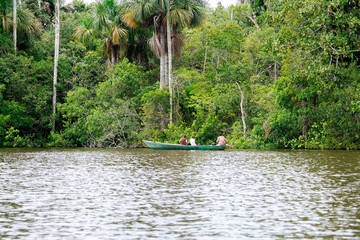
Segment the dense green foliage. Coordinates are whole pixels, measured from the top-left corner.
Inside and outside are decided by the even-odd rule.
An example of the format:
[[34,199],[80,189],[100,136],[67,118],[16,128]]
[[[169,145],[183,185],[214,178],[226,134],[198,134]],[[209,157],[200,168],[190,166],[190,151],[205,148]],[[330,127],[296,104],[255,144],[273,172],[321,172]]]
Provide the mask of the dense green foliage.
[[[43,0],[39,9],[37,0],[24,0],[18,14],[18,51],[15,55],[12,37],[12,0],[0,0],[0,147],[77,147],[132,147],[141,146],[141,139],[176,143],[183,134],[194,135],[199,144],[213,144],[219,132],[223,133],[230,144],[238,148],[294,148],[317,149],[360,149],[360,3],[356,0],[281,0],[261,1],[255,0],[225,8],[220,5],[215,9],[206,8],[202,1],[186,1],[194,9],[205,8],[207,18],[195,29],[182,28],[182,50],[172,50],[182,57],[173,60],[173,124],[170,126],[170,94],[168,87],[160,89],[160,62],[151,51],[151,40],[158,29],[139,15],[133,16],[128,0],[118,4],[112,0],[106,0],[101,3],[86,5],[78,0],[61,8],[61,35],[58,86],[58,110],[56,132],[51,131],[52,111],[52,88],[54,45],[54,5],[52,0]],[[176,14],[192,14],[181,10],[181,1],[171,0],[179,6]],[[146,7],[145,1],[137,0],[137,8]],[[130,27],[129,19],[138,21]],[[177,38],[181,32],[174,32],[173,39]],[[157,15],[147,14],[149,21]],[[147,9],[157,13],[156,9]]]

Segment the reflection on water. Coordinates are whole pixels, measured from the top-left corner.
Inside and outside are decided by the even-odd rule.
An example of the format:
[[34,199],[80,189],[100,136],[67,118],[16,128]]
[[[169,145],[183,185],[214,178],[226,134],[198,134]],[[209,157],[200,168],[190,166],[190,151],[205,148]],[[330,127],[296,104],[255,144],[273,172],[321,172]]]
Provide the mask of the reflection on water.
[[287,239],[291,238],[306,239],[360,239],[360,153],[346,151],[223,151],[219,152],[203,151],[157,151],[148,149],[128,150],[86,150],[82,149],[42,150],[17,150],[1,149],[0,157],[0,239],[145,239],[149,238],[164,239]]

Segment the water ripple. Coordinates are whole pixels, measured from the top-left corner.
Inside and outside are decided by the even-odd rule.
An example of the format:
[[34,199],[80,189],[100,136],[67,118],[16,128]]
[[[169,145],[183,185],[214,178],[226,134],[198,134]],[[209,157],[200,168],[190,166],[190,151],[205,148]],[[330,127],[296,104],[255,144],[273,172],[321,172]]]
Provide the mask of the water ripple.
[[155,151],[147,149],[129,150],[86,150],[82,149],[44,150],[13,150],[5,149],[0,151],[0,239],[181,239],[360,239],[360,182],[360,155],[356,152],[334,151],[224,151],[220,152],[202,151]]

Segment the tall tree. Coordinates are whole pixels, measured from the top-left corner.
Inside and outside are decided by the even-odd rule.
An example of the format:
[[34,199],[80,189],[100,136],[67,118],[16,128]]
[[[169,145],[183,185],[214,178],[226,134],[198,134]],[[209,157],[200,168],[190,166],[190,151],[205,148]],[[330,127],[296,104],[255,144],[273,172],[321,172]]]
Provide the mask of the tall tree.
[[16,55],[17,49],[17,1],[15,0],[13,0],[13,35],[14,47],[14,51]]
[[[153,0],[149,1],[139,0],[138,1],[129,3],[126,11],[122,18],[127,25],[131,27],[137,27],[140,25],[145,28],[154,26],[154,34],[149,42],[153,52],[160,61],[160,88],[163,88],[170,83],[166,75],[169,69],[170,69],[168,65],[170,61],[173,53],[175,53],[179,57],[183,43],[181,32],[185,27],[194,27],[199,25],[204,18],[203,2],[194,0],[183,1],[177,0]],[[171,49],[170,55],[169,53],[169,49]]]
[[41,35],[42,27],[40,20],[37,18],[35,16],[28,8],[22,7],[18,9],[17,14],[17,49],[24,48],[24,46],[30,46],[31,41],[35,38]]
[[52,130],[54,131],[55,130],[56,118],[56,114],[57,90],[56,86],[58,77],[58,64],[59,54],[60,34],[60,4],[59,0],[55,0],[55,45],[54,62],[54,66],[53,85],[53,107],[52,105],[53,115]]
[[131,27],[136,27],[139,25],[146,27],[154,26],[155,31],[149,42],[151,49],[158,59],[160,59],[160,88],[162,89],[168,85],[170,94],[170,125],[172,125],[173,119],[173,95],[172,72],[172,56],[173,52],[180,56],[181,49],[184,44],[182,37],[181,32],[185,27],[194,27],[200,24],[204,17],[204,12],[201,5],[202,1],[159,0],[146,1],[141,0],[129,4],[125,13],[122,18],[127,25]]
[[111,0],[105,0],[103,3],[99,2],[94,7],[91,14],[91,19],[89,19],[82,21],[80,26],[77,27],[75,31],[74,36],[77,40],[85,44],[87,44],[93,39],[97,37],[101,37],[105,38],[104,44],[104,48],[107,54],[108,58],[107,62],[108,66],[116,64],[118,61],[122,52],[121,51],[125,49],[125,44],[126,40],[127,30],[121,27],[119,12],[118,8],[115,1]]
[[23,47],[28,45],[32,39],[40,34],[42,30],[42,27],[40,22],[29,9],[25,8],[18,8],[16,0],[10,1],[0,1],[0,28],[4,32],[13,32],[13,36],[12,36],[15,55],[17,53],[19,48]]
[[170,101],[170,125],[172,125],[173,119],[173,101],[172,76],[172,44],[171,37],[170,18],[170,9],[168,8],[166,21],[167,23],[167,38],[168,56],[168,75],[169,83]]
[[12,9],[11,2],[7,1],[0,1],[0,22],[2,30],[5,32],[9,31],[13,25],[12,26],[13,22],[11,12]]

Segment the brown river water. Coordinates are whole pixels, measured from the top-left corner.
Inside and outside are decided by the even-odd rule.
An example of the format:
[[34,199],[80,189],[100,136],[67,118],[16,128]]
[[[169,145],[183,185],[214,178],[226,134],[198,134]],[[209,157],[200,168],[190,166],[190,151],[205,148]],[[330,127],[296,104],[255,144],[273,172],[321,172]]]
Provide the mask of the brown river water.
[[174,151],[143,149],[121,150],[55,149],[0,149],[0,240],[13,239],[161,239],[360,239],[360,151],[355,151],[207,151]]

